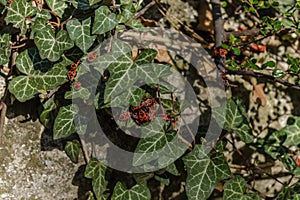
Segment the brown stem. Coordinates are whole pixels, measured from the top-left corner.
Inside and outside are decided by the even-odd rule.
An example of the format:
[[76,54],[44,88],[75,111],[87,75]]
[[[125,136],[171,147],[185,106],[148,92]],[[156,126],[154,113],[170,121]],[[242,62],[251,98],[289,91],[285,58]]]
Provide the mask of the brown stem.
[[258,78],[264,78],[272,81],[275,82],[279,83],[290,88],[296,89],[300,90],[300,86],[298,85],[293,84],[282,79],[276,78],[274,76],[266,74],[259,72],[243,70],[231,70],[227,68],[226,69],[226,74],[237,75],[243,75],[250,76]]
[[214,24],[215,34],[215,47],[220,47],[222,45],[223,37],[223,31],[224,33],[223,25],[223,21],[221,13],[221,5],[220,0],[211,0],[213,15]]
[[3,141],[2,142],[3,131],[5,119],[7,108],[6,104],[3,102],[1,102],[0,107],[1,111],[0,122],[0,147],[2,147]]
[[83,153],[86,164],[88,164],[90,160],[89,152],[86,145],[85,141],[80,137],[81,148]]
[[134,19],[137,19],[142,15],[150,8],[154,5],[155,5],[155,3],[157,2],[153,1],[151,2],[145,6],[145,7],[135,14]]

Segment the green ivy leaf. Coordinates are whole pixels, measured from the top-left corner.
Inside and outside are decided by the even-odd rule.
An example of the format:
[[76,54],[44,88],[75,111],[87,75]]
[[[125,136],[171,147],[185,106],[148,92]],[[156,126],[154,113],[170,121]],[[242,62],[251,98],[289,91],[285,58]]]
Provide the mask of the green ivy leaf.
[[138,200],[150,200],[151,198],[151,196],[149,188],[148,189],[147,184],[137,185],[136,185],[130,189],[128,189],[120,182],[118,182],[115,187],[114,190],[111,200],[132,200],[130,199]]
[[37,18],[49,20],[51,19],[51,15],[48,11],[44,10],[40,10],[42,11],[36,13],[35,19],[39,19]]
[[169,173],[174,175],[175,176],[179,176],[180,174],[176,167],[175,163],[172,163],[166,167],[166,171],[169,172]]
[[264,63],[261,68],[264,69],[268,68],[266,67],[274,68],[276,64],[274,61],[269,61],[265,63]]
[[136,104],[140,103],[141,91],[136,91],[138,87],[134,87],[134,83],[138,80],[141,80],[147,83],[156,83],[160,77],[165,77],[171,74],[170,67],[164,65],[146,64],[139,66],[137,65],[148,62],[152,62],[156,54],[155,50],[146,50],[142,51],[143,56],[138,56],[135,62],[132,59],[131,50],[130,46],[123,42],[119,40],[112,40],[112,47],[110,52],[97,57],[92,64],[95,68],[98,71],[102,74],[105,69],[108,69],[110,73],[110,77],[106,85],[104,96],[104,107],[113,106],[128,106],[129,102]]
[[64,11],[67,7],[67,4],[62,0],[46,0],[46,2],[49,7],[55,14],[61,18],[62,18],[62,16],[64,12]]
[[278,131],[278,132],[286,135],[286,138],[283,144],[283,145],[287,147],[296,146],[300,144],[300,117],[296,117],[296,116],[294,117],[290,117],[289,120],[294,122],[290,124],[289,124],[285,127]]
[[102,165],[97,159],[93,158],[91,158],[85,170],[85,172],[84,174],[86,178],[88,178],[92,179],[92,184],[93,190],[98,200],[99,199],[100,199],[106,189],[107,183],[106,179],[105,181],[106,166]]
[[236,176],[231,180],[229,181],[224,184],[224,194],[223,199],[226,200],[238,199],[247,200],[260,200],[261,198],[256,194],[246,194],[246,181],[240,176]]
[[89,5],[92,6],[95,4],[96,4],[102,1],[103,0],[89,0]]
[[130,73],[132,68],[136,67],[133,63],[131,54],[131,50],[129,46],[126,44],[120,41],[115,40],[112,44],[112,50],[108,55],[104,55],[104,57],[103,58],[107,61],[102,64],[107,63],[106,65],[108,68],[110,72],[110,77],[107,83],[104,96],[105,103],[110,103],[111,99],[118,95],[124,91],[124,88],[129,88],[130,85],[132,85],[135,78],[136,74],[132,73]]
[[[142,128],[143,135],[138,144],[135,150],[135,153],[133,159],[133,165],[136,166],[144,165],[152,161],[156,160],[160,167],[166,167],[173,162],[185,152],[186,146],[179,140],[177,131],[165,131],[163,127],[164,125],[163,120],[155,119],[155,121]],[[148,165],[149,169],[153,166]]]
[[77,163],[78,163],[78,159],[80,151],[80,146],[81,146],[78,140],[75,140],[71,141],[67,141],[65,148],[65,151],[68,156],[72,161],[72,162]]
[[296,200],[299,196],[300,187],[300,183],[298,182],[297,182],[292,185],[284,186],[284,187],[279,194],[278,194],[276,199],[281,200],[291,199]]
[[132,19],[136,11],[134,5],[132,4],[125,4],[127,5],[122,5],[121,8],[122,11],[120,15],[121,16],[119,22],[120,23],[125,23],[131,19]]
[[112,13],[111,12],[107,6],[102,6],[96,10],[95,15],[95,19],[94,21],[92,31],[93,29],[93,34],[103,34],[115,28],[118,24],[116,14]]
[[273,72],[273,76],[276,78],[282,78],[284,75],[285,74],[283,70],[277,69],[276,68]]
[[231,43],[234,43],[236,38],[235,37],[233,34],[230,34],[229,39]]
[[189,200],[193,200],[206,199],[209,197],[215,186],[219,181],[226,179],[230,177],[231,173],[226,160],[225,156],[221,153],[215,152],[217,153],[208,154],[208,153],[204,146],[203,149],[200,145],[196,145],[192,152],[191,152],[183,158],[183,160],[187,169],[188,174],[186,184],[186,192]]
[[90,90],[89,90],[86,88],[82,88],[82,87],[78,90],[77,91],[74,89],[74,85],[72,83],[71,88],[72,86],[71,91],[66,92],[64,98],[67,99],[80,98],[85,100],[89,99],[90,95]]
[[14,0],[12,4],[11,5],[7,7],[8,12],[5,18],[5,21],[8,23],[12,23],[14,27],[22,29],[21,30],[21,34],[25,34],[27,30],[28,26],[26,21],[28,17],[30,17],[36,14],[36,10],[33,8],[32,7],[30,3],[25,0]]
[[230,48],[229,45],[223,43],[221,46],[223,49],[228,50]]
[[137,31],[150,31],[146,28],[145,28],[141,22],[135,19],[130,20],[128,23],[125,24],[134,30]]
[[[7,3],[7,0],[0,0],[0,9],[3,4],[4,5],[8,4]],[[1,5],[1,4],[2,4],[2,5]]]
[[299,58],[294,58],[292,57],[288,54],[286,55],[288,59],[287,63],[290,65],[290,68],[289,68],[292,72],[297,73],[299,72],[299,65],[300,61]]
[[58,65],[52,66],[53,64],[47,60],[41,60],[39,55],[37,49],[29,49],[19,54],[16,60],[16,65],[19,71],[26,75],[21,75],[12,79],[9,84],[9,90],[19,101],[24,102],[34,97],[41,91],[47,91],[55,88],[60,85],[64,84],[67,80],[66,76],[67,70]]
[[[233,99],[230,99],[219,108],[214,109],[214,113],[215,113],[218,124],[221,125],[223,124],[223,129],[227,130],[229,132],[233,132],[237,134],[240,138],[240,139],[246,143],[249,143],[253,141],[253,137],[251,134],[251,129],[249,126],[249,122],[244,106],[243,106],[241,101],[239,100],[234,101]],[[226,108],[226,114],[223,112]]]
[[275,27],[273,28],[277,31],[280,30],[282,26],[282,22],[278,21],[276,21],[273,26]]
[[135,60],[135,62],[138,66],[139,65],[150,63],[153,62],[153,61],[157,54],[157,51],[153,49],[146,49],[144,50],[139,54]]
[[40,31],[45,29],[43,28],[46,28],[46,24],[48,20],[46,19],[41,18],[37,18],[31,28],[30,37],[30,39],[34,39],[35,32],[36,33]]
[[54,121],[55,117],[53,112],[57,107],[57,106],[54,100],[55,96],[54,94],[51,98],[47,99],[44,103],[43,101],[43,108],[44,108],[40,115],[40,120],[43,124],[45,127],[50,128]]
[[75,41],[76,46],[78,46],[83,52],[87,52],[93,43],[96,37],[97,36],[90,36],[90,30],[91,18],[89,18],[84,20],[83,19],[82,24],[81,24],[78,19],[73,19],[68,22],[66,26],[67,29],[71,39],[74,41]]
[[78,111],[78,107],[73,104],[70,105],[61,107],[55,120],[53,130],[53,135],[54,139],[58,139],[67,137],[74,133],[75,131],[75,127],[73,122],[74,120],[75,115]]
[[102,106],[103,108],[106,107],[117,107],[121,105],[127,106],[131,105],[136,106],[140,105],[142,99],[146,91],[136,86],[133,86],[127,89],[120,95],[115,96],[115,98],[111,99],[111,102]]
[[3,65],[8,63],[9,62],[10,52],[10,44],[11,36],[8,34],[2,34],[4,35],[0,35],[0,65]]
[[240,48],[234,47],[232,47],[232,50],[234,54],[238,56],[239,54],[240,56],[241,50],[240,52]]
[[37,32],[35,38],[34,36],[34,41],[38,48],[42,59],[46,58],[53,62],[57,61],[60,58],[64,51],[69,49],[73,47],[73,43],[71,39],[69,37],[67,31],[63,30],[61,30],[55,35],[54,31],[52,30],[50,26],[46,26],[44,29]]

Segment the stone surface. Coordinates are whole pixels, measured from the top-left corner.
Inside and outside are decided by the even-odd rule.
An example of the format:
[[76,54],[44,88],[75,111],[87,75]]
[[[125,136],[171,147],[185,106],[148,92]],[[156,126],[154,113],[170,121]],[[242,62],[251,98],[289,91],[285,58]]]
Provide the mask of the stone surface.
[[[45,140],[47,133],[41,124],[37,121],[22,122],[22,117],[17,117],[6,121],[3,138],[4,142],[3,146],[0,150],[0,199],[74,199],[78,197],[79,186],[74,183],[75,175],[82,163],[77,164],[73,164],[64,152],[57,148],[53,148],[53,143],[43,142],[40,141]],[[50,149],[44,152],[43,149]],[[56,147],[59,147],[58,142]]]

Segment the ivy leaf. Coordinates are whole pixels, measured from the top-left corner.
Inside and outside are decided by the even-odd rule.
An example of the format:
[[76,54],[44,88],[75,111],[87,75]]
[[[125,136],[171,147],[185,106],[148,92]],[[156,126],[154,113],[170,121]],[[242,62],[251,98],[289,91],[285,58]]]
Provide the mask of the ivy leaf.
[[111,102],[107,104],[104,105],[103,108],[106,107],[117,107],[122,105],[127,106],[131,105],[136,106],[140,105],[142,99],[146,91],[136,86],[133,86],[129,88],[124,92],[120,95],[115,96],[115,98],[111,99]]
[[269,61],[265,63],[264,63],[261,68],[264,69],[266,69],[268,67],[272,68],[275,67],[276,63],[273,61]]
[[128,4],[126,5],[122,5],[121,8],[122,11],[120,15],[118,15],[118,19],[119,23],[125,23],[133,17],[136,11],[136,10],[133,4]]
[[102,6],[96,10],[95,15],[95,19],[94,21],[92,31],[93,29],[93,34],[103,34],[115,28],[118,24],[116,14],[112,13],[111,12],[107,6]]
[[180,174],[176,167],[175,163],[172,163],[166,167],[166,171],[169,172],[169,173],[174,175],[175,176],[179,176]]
[[284,71],[279,69],[275,69],[272,73],[275,78],[281,78],[285,75]]
[[9,49],[11,37],[9,34],[2,34],[4,35],[0,35],[0,65],[3,65],[8,63],[9,62],[10,52],[10,47]]
[[14,27],[19,28],[20,28],[21,32],[21,34],[25,34],[28,28],[26,23],[26,19],[36,14],[36,10],[30,5],[30,3],[25,0],[14,0],[12,4],[11,5],[7,7],[8,12],[5,18],[5,21],[8,23],[12,23]]
[[[223,125],[223,129],[227,130],[228,132],[232,132],[237,134],[240,138],[240,139],[246,143],[249,143],[253,141],[253,137],[251,134],[251,129],[249,126],[249,122],[244,106],[243,106],[241,101],[237,99],[238,100],[229,99],[219,108],[214,109],[213,111],[216,116],[216,119],[219,125]],[[226,113],[222,112],[226,109]]]
[[46,24],[48,20],[46,19],[41,18],[37,18],[31,28],[30,37],[30,39],[34,39],[35,32],[36,33],[40,31],[45,29],[43,28],[46,28]]
[[138,66],[139,65],[150,63],[153,62],[153,61],[157,54],[157,51],[153,49],[146,49],[144,50],[139,54],[135,60],[135,62]]
[[89,5],[92,6],[97,3],[101,2],[103,0],[89,0]]
[[142,23],[139,21],[135,19],[131,20],[130,19],[129,23],[125,24],[128,26],[137,31],[148,31],[148,29],[144,27]]
[[[1,9],[3,4],[4,5],[6,5],[7,4],[7,0],[0,0],[0,7]],[[1,11],[2,13],[2,10]],[[2,4],[2,5],[1,5],[1,4]]]
[[133,73],[132,73],[131,69],[135,67],[132,60],[131,55],[131,51],[130,47],[126,44],[122,42],[118,41],[114,41],[112,45],[113,45],[111,53],[107,56],[108,59],[104,62],[102,63],[109,63],[108,68],[110,72],[110,77],[107,83],[104,96],[104,103],[107,103],[111,101],[111,99],[123,92],[127,88],[132,85],[135,81],[133,76],[137,75]]
[[[173,162],[185,152],[186,146],[179,140],[177,131],[165,131],[163,128],[164,124],[164,120],[160,119],[155,119],[155,121],[151,123],[147,126],[143,127],[142,132],[143,132],[143,136],[140,140],[135,150],[135,153],[133,159],[133,166],[137,166],[144,165],[152,161],[157,160],[159,167],[166,167]],[[148,168],[150,170],[152,166],[149,165]]]
[[246,194],[246,181],[240,176],[236,176],[231,180],[229,181],[224,184],[224,194],[223,199],[226,200],[236,199],[249,200],[260,200],[261,198],[256,194]]
[[50,20],[51,19],[51,15],[48,11],[44,10],[40,10],[42,11],[36,13],[35,19],[41,18],[42,19]]
[[46,2],[49,7],[55,14],[61,18],[62,18],[62,16],[64,12],[64,11],[67,7],[66,3],[62,0],[46,0]]
[[91,18],[89,18],[87,19],[82,21],[82,24],[80,23],[78,19],[73,19],[68,22],[66,26],[67,29],[71,39],[74,41],[75,41],[76,46],[78,46],[83,52],[87,52],[93,43],[96,37],[97,36],[90,36],[90,30]]
[[58,86],[67,82],[66,73],[67,75],[67,70],[58,65],[53,66],[53,64],[47,60],[41,60],[39,55],[37,49],[29,49],[19,54],[16,60],[16,65],[19,71],[26,75],[21,75],[12,79],[9,84],[9,90],[19,101],[24,102],[34,97],[41,91],[47,91],[55,88]]
[[72,87],[71,91],[66,92],[64,98],[67,99],[80,98],[86,100],[90,97],[90,90],[89,90],[86,88],[82,88],[82,87],[78,90],[77,91],[73,88],[75,87],[72,83]]
[[57,107],[54,100],[55,96],[55,95],[52,96],[43,103],[43,108],[45,109],[41,112],[40,116],[40,120],[43,124],[45,127],[50,128],[53,123],[55,118],[53,112]]
[[284,187],[279,194],[278,194],[276,199],[281,200],[290,199],[294,200],[295,198],[295,200],[299,199],[300,184],[299,182],[296,182],[295,184],[287,186],[284,186]]
[[60,58],[64,51],[73,47],[73,43],[71,39],[69,37],[67,31],[63,30],[61,30],[55,35],[54,31],[52,30],[50,26],[46,26],[44,29],[36,33],[36,37],[35,35],[34,41],[38,48],[42,59],[46,58],[53,62],[57,61]]
[[278,131],[278,132],[282,133],[286,135],[286,138],[283,144],[283,145],[287,147],[296,146],[300,144],[300,117],[293,116],[295,117],[290,117],[288,121],[292,121],[293,122],[289,124],[285,127]]
[[189,200],[193,200],[206,199],[209,197],[215,186],[219,181],[226,179],[230,177],[231,173],[229,168],[225,157],[222,153],[216,152],[217,153],[208,154],[208,153],[204,146],[202,149],[201,145],[196,145],[192,152],[187,155],[183,158],[184,163],[187,168],[187,173],[188,173],[186,185],[186,192]]
[[80,151],[80,146],[81,146],[79,142],[77,141],[79,140],[75,140],[71,141],[67,141],[65,148],[65,151],[68,156],[72,161],[72,162],[77,163],[78,163],[78,159]]
[[98,200],[99,199],[100,199],[106,189],[107,183],[107,182],[105,179],[106,166],[102,165],[99,161],[94,158],[91,158],[85,170],[85,177],[88,178],[92,179],[92,184],[93,190]]
[[114,190],[111,200],[132,200],[130,199],[138,200],[150,200],[151,198],[151,194],[149,189],[147,186],[147,184],[145,184],[139,185],[141,184],[136,185],[130,189],[126,189],[126,187],[120,182],[118,182],[115,187]]
[[241,53],[241,52],[240,48],[234,47],[232,47],[232,50],[235,55],[239,56]]
[[78,107],[73,104],[70,105],[61,107],[55,120],[54,125],[53,132],[53,136],[55,140],[57,139],[64,138],[69,136],[75,132],[75,127],[73,122],[74,120],[75,115],[78,111]]

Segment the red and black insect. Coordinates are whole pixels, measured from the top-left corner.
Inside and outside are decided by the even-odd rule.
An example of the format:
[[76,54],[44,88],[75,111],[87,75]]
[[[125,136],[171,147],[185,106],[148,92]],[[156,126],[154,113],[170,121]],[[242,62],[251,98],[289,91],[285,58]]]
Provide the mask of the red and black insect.
[[224,49],[220,47],[216,48],[213,50],[213,56],[214,56],[217,57],[215,56],[225,57],[227,54],[227,50]]
[[77,73],[76,68],[77,70],[78,65],[80,64],[80,60],[79,60],[76,62],[72,63],[69,70],[67,75],[68,79],[70,82],[74,82],[74,78],[76,77]]
[[87,61],[90,62],[90,63],[95,61],[98,55],[97,52],[93,52],[89,54],[87,58]]
[[171,118],[166,114],[160,114],[156,116],[157,109],[156,102],[155,98],[151,97],[148,98],[142,101],[141,104],[137,106],[134,106],[130,105],[129,107],[129,111],[127,112],[122,113],[119,117],[119,120],[124,121],[129,120],[127,119],[132,118],[135,122],[137,125],[141,125],[147,122],[150,122],[154,120],[157,116],[162,118],[166,120],[171,120]]
[[254,51],[261,52],[265,52],[266,48],[266,46],[264,45],[260,45],[259,47],[259,45],[255,43],[251,43],[250,46]]
[[77,81],[75,81],[74,84],[74,90],[77,91],[81,88],[81,82]]

